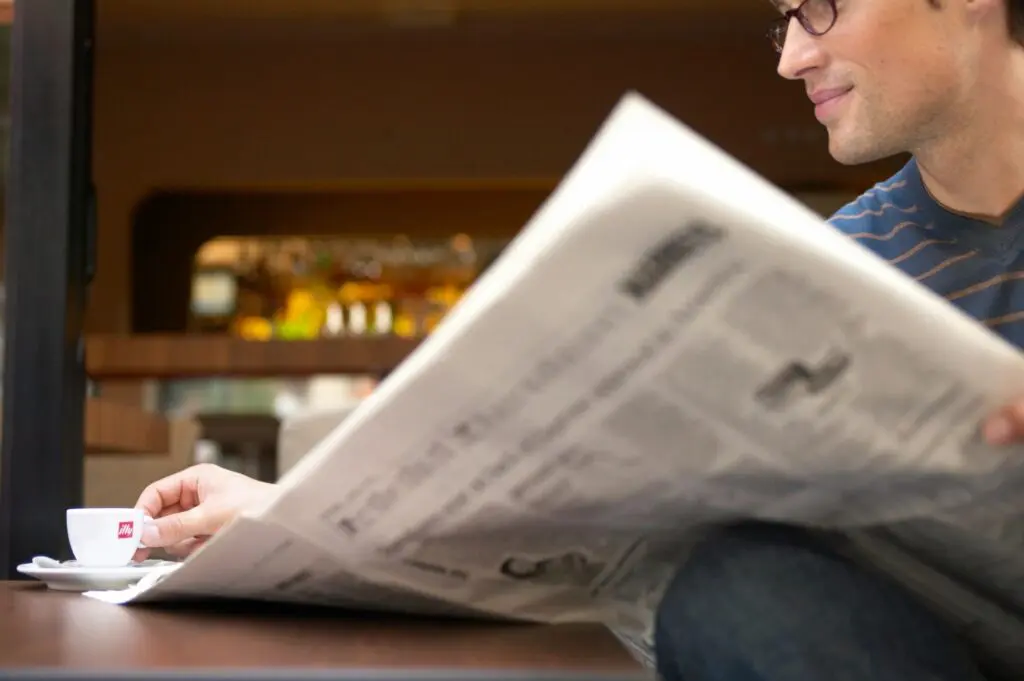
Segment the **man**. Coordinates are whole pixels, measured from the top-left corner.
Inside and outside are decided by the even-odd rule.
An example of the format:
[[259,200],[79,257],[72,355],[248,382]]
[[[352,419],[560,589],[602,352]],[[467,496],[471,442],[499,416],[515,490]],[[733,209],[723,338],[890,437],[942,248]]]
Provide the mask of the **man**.
[[[818,120],[828,130],[830,155],[843,164],[863,163],[909,151],[913,158],[902,170],[836,213],[829,222],[1020,347],[1024,340],[1024,92],[1024,0],[806,0],[801,3],[776,3],[783,17],[769,34],[779,55],[778,74],[803,83]],[[661,603],[657,635],[660,671],[668,681],[980,680],[982,663],[941,621],[897,586],[842,559],[808,533],[793,528],[748,525],[726,529],[697,549]],[[1015,404],[992,417],[983,430],[990,443],[1006,444],[1021,438],[1024,404]]]
[[[908,151],[914,156],[904,169],[834,215],[831,223],[1019,346],[1024,342],[1024,125],[1024,0],[806,0],[799,4],[778,4],[783,20],[772,32],[782,77],[804,82],[815,114],[828,131],[830,154],[844,164],[861,163]],[[697,547],[661,601],[656,634],[659,671],[666,681],[969,681],[982,679],[981,660],[921,603],[893,583],[857,567],[799,528],[746,524],[720,530]],[[147,529],[145,544],[186,550],[221,526],[243,507],[273,493],[274,488],[213,467],[197,467],[153,484],[140,497],[139,505],[154,517],[176,508]],[[983,435],[995,446],[1024,441],[1024,399],[997,412],[984,424]]]

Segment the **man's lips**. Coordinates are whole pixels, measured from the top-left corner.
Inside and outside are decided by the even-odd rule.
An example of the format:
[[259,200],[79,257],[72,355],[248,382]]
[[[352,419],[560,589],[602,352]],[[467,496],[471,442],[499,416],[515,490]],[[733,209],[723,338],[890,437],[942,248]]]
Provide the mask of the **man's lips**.
[[847,88],[834,88],[817,90],[808,94],[815,107],[815,115],[818,120],[824,123],[828,119],[832,117],[835,111],[836,107],[840,106],[845,99],[845,96],[852,90],[852,86]]
[[843,95],[850,91],[853,87],[847,87],[845,88],[835,88],[816,90],[809,93],[809,97],[812,103],[816,105],[816,106]]

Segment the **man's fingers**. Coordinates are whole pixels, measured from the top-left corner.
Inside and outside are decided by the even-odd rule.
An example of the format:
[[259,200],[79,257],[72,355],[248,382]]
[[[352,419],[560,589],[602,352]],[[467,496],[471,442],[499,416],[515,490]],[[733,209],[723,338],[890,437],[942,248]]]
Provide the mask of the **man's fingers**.
[[177,514],[185,511],[190,509],[184,507],[180,504],[173,504],[163,508],[158,515],[150,517],[162,517]]
[[168,547],[196,537],[213,534],[216,528],[212,526],[212,520],[201,506],[184,512],[157,518],[146,522],[142,536],[142,545],[147,548]]
[[168,546],[164,549],[167,554],[173,557],[180,558],[184,558],[190,555],[205,543],[209,537],[204,536],[185,540],[174,545]]
[[197,484],[194,472],[189,468],[161,479],[149,485],[144,489],[134,507],[142,510],[151,517],[156,518],[166,513],[172,508],[189,509],[198,505]]
[[1003,445],[1024,439],[1024,402],[1017,402],[999,411],[986,421],[983,428],[983,435],[986,441],[993,445]]

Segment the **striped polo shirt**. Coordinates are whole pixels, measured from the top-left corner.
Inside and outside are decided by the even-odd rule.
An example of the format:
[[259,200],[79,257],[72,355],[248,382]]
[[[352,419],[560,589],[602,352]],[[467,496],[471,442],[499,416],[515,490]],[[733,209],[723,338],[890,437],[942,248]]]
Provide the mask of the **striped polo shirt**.
[[949,210],[937,202],[925,189],[916,160],[911,160],[892,178],[877,185],[835,213],[828,222],[937,293],[1019,348],[1024,345],[1024,200],[1019,201],[998,224]]
[[[912,159],[892,178],[880,183],[834,214],[828,222],[1018,347],[1024,347],[1024,200],[1020,200],[996,223],[949,210],[937,202],[925,189],[917,163]],[[1024,627],[1009,603],[1022,592],[1012,577],[1019,568],[1001,551],[993,552],[993,540],[1014,555],[1018,545],[985,515],[991,511],[982,508],[978,517],[969,509],[959,509],[941,524],[911,521],[890,528],[853,534],[855,557],[881,568],[944,613],[960,636],[971,644],[977,657],[992,666],[990,678],[1020,678],[1020,665],[1024,663],[1024,649],[1020,648]]]

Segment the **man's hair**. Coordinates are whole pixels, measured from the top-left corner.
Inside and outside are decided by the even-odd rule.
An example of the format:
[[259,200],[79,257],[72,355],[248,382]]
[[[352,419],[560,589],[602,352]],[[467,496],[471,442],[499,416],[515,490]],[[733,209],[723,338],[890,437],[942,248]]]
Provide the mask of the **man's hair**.
[[1024,0],[1007,0],[1007,6],[1008,24],[1010,32],[1015,41],[1024,45]]

